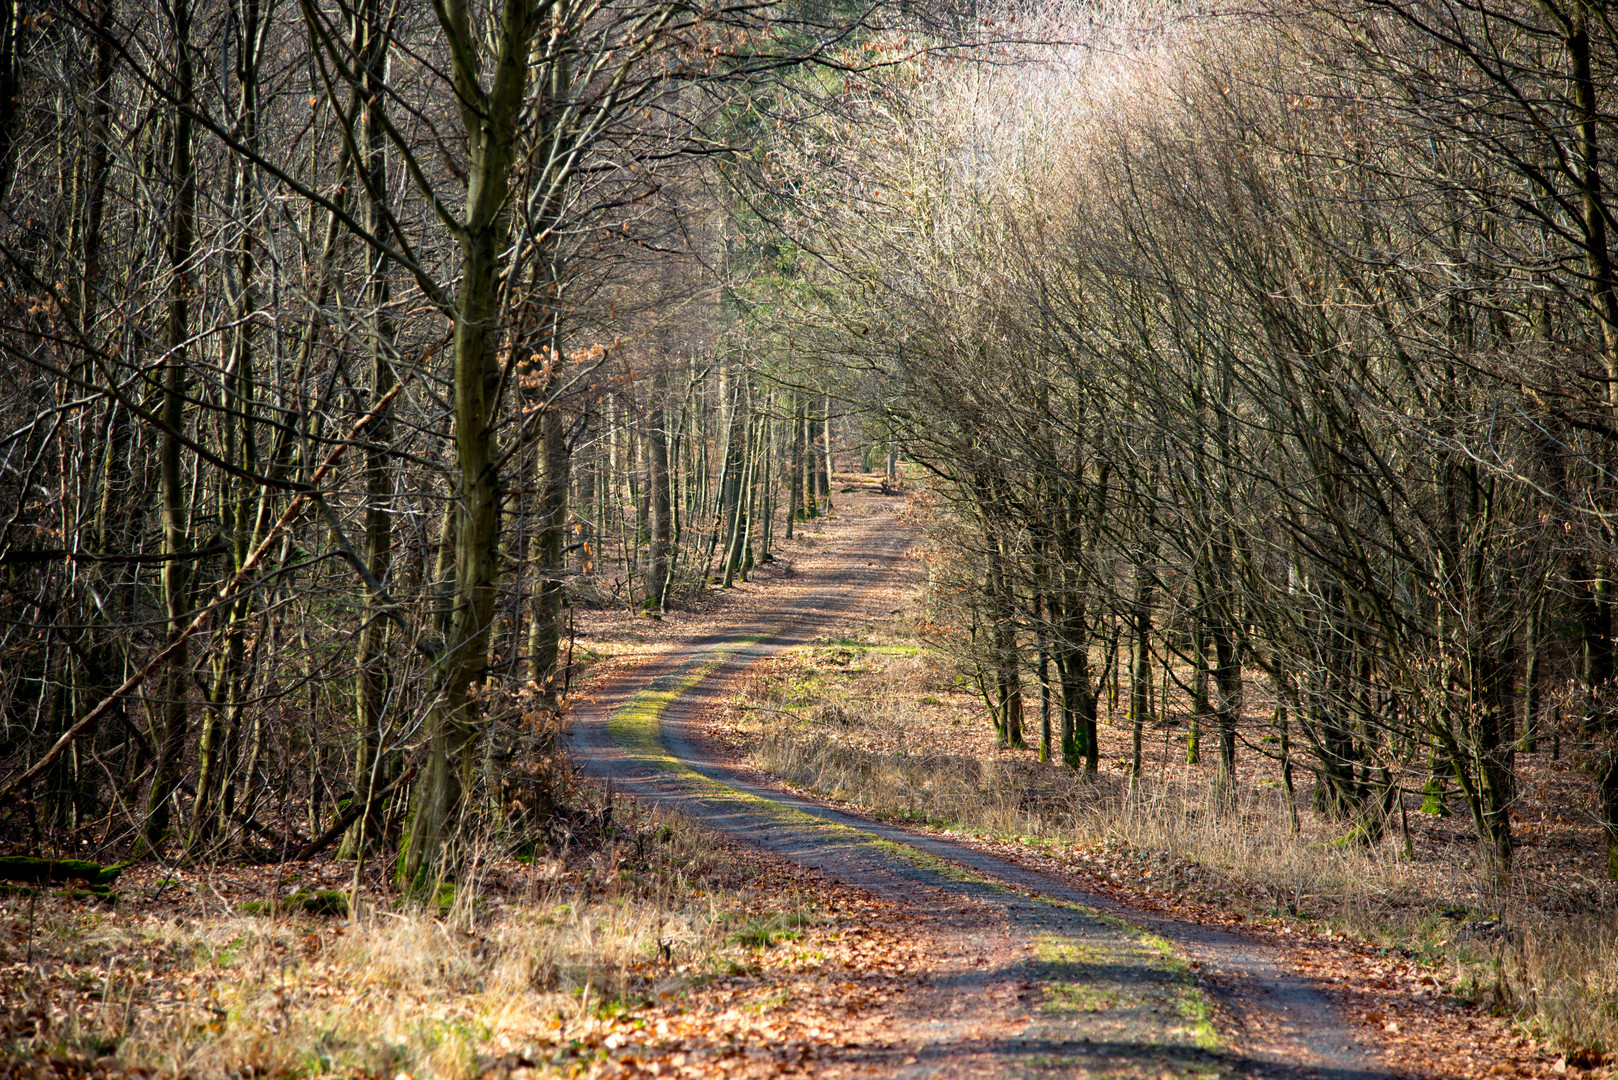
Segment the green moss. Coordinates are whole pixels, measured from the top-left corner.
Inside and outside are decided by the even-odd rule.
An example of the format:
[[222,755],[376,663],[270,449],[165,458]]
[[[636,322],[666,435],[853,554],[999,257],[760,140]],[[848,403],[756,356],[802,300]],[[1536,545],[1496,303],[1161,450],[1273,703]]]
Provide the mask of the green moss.
[[1222,1048],[1222,1042],[1212,1022],[1212,1009],[1205,997],[1193,983],[1180,988],[1176,996],[1176,1008],[1178,1013],[1191,1027],[1193,1041],[1198,1048],[1211,1053],[1219,1052]]
[[1119,1002],[1119,995],[1117,991],[1079,983],[1052,982],[1046,986],[1046,996],[1042,1006],[1045,1011],[1059,1015],[1100,1012],[1116,1007]]
[[107,886],[113,883],[122,871],[123,865],[104,866],[91,861],[68,859],[51,859],[29,856],[0,856],[0,880],[15,882],[40,883],[83,881],[90,886]]
[[109,904],[115,904],[120,894],[105,887],[72,888],[52,891],[27,885],[7,884],[0,884],[0,895],[27,896],[49,895],[61,899],[82,902],[97,901]]
[[1429,779],[1422,792],[1424,798],[1418,812],[1439,816],[1449,816],[1451,811],[1447,803],[1447,793],[1446,786],[1440,778],[1435,775]]
[[264,915],[278,915],[296,913],[324,916],[346,916],[348,912],[348,898],[346,893],[336,890],[305,890],[299,889],[288,896],[274,901],[253,901],[240,904],[238,910],[245,914]]

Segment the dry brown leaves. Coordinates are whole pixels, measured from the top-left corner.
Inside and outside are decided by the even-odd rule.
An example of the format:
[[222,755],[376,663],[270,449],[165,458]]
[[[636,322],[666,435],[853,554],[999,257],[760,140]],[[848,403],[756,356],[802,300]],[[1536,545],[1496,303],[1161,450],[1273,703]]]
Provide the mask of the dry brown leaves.
[[713,1076],[760,1077],[794,1073],[834,1075],[839,1068],[857,1068],[869,1054],[882,1055],[894,1048],[895,1003],[926,978],[927,957],[915,910],[838,886],[813,873],[754,852],[736,851],[733,856],[763,893],[778,898],[751,908],[748,914],[767,926],[787,915],[785,932],[759,934],[776,938],[771,944],[759,943],[746,970],[711,980],[684,981],[693,975],[688,964],[675,969],[647,1003],[617,1015],[603,1016],[578,1043],[590,1077],[665,1076]]
[[[895,1006],[928,977],[928,935],[916,910],[837,885],[801,867],[749,850],[712,850],[677,902],[711,905],[714,930],[704,948],[646,949],[617,976],[624,991],[604,1001],[599,987],[536,997],[536,1006],[488,1023],[469,1065],[447,1071],[430,1063],[404,1075],[577,1074],[591,1077],[728,1075],[755,1077],[810,1071],[824,1076],[894,1054]],[[113,910],[44,897],[34,907],[10,897],[0,918],[0,1046],[22,1039],[54,1051],[0,1060],[0,1080],[115,1080],[158,1072],[177,1076],[272,1075],[310,1071],[306,1047],[303,1063],[244,1059],[192,1069],[180,1059],[130,1061],[98,1051],[95,1033],[126,1027],[130,1016],[166,1016],[197,1048],[235,1022],[230,995],[242,981],[282,983],[272,1006],[285,1016],[253,1017],[268,1032],[304,1033],[333,1004],[374,996],[393,1024],[458,1022],[462,1030],[477,1030],[484,1005],[456,1002],[457,983],[422,987],[357,969],[342,940],[356,931],[341,920],[294,916],[249,921],[229,913],[236,903],[304,887],[340,885],[348,867],[319,862],[288,867],[242,868],[219,874],[137,868],[125,883],[125,902]],[[531,913],[537,869],[509,862],[485,866],[479,929],[444,924],[443,938],[474,951],[497,947],[501,920]],[[609,889],[633,868],[597,853],[547,871],[545,900],[615,903]],[[233,918],[227,938],[248,921],[262,924],[250,965],[222,957],[219,927]]]

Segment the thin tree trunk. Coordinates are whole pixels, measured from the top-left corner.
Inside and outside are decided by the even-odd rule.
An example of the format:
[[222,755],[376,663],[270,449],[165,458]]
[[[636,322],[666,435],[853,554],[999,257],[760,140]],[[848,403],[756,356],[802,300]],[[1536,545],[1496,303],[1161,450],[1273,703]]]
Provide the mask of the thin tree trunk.
[[790,463],[789,500],[785,524],[785,538],[790,541],[794,536],[794,523],[802,514],[804,478],[803,422],[801,405],[795,391],[790,399],[789,422],[791,437],[788,452]]
[[1216,613],[1210,621],[1210,634],[1215,653],[1214,684],[1218,694],[1214,709],[1219,739],[1219,772],[1216,784],[1229,796],[1234,796],[1236,747],[1236,732],[1242,705],[1242,691],[1239,644],[1232,636],[1222,615]]
[[1013,620],[1014,606],[1004,568],[1005,555],[996,539],[989,538],[988,590],[992,621],[992,636],[1001,738],[1005,746],[1024,746],[1022,729],[1023,709],[1020,662],[1016,632]]
[[775,418],[776,410],[775,396],[773,391],[762,423],[763,443],[760,460],[759,547],[759,562],[764,563],[772,561],[773,524],[775,512],[776,496],[775,465],[773,458],[775,451],[777,422]]
[[559,689],[563,612],[567,510],[567,495],[570,484],[571,459],[566,442],[566,417],[552,404],[541,419],[539,497],[532,550],[532,568],[539,578],[535,585],[529,631],[530,676],[548,704],[555,705]]
[[721,584],[726,589],[733,587],[736,575],[741,564],[747,525],[747,505],[751,490],[754,455],[751,420],[746,417],[738,400],[737,412],[741,417],[743,435],[739,452],[740,459],[730,499],[724,567]]
[[732,386],[728,397],[722,392],[722,404],[729,403],[724,422],[727,433],[724,472],[720,492],[723,529],[722,565],[719,574],[721,587],[731,588],[734,580],[736,547],[741,530],[742,502],[748,459],[747,435],[749,426],[743,400],[743,386],[739,383]]
[[1290,728],[1283,679],[1277,677],[1274,681],[1275,691],[1275,703],[1273,722],[1278,735],[1282,785],[1287,809],[1290,831],[1295,834],[1301,830],[1297,807],[1290,742]]
[[823,397],[823,411],[820,429],[821,433],[821,450],[824,458],[819,477],[820,492],[823,497],[823,512],[832,512],[831,487],[834,475],[834,464],[831,423],[831,399],[829,395]]
[[[363,171],[365,228],[385,242],[389,236],[385,207],[388,180],[380,104],[384,99],[388,48],[381,0],[361,0],[356,11],[354,31],[363,114],[358,129],[358,168]],[[355,798],[368,801],[377,785],[384,710],[389,690],[386,652],[389,630],[382,596],[368,590],[357,647],[356,690],[356,748],[351,781]],[[375,582],[388,581],[393,549],[392,511],[393,476],[388,460],[393,428],[391,409],[373,425],[366,443],[365,468],[366,495],[363,558]],[[397,379],[390,358],[394,336],[389,313],[390,288],[386,262],[369,248],[364,249],[368,264],[365,295],[369,338],[369,401],[375,402],[391,391]],[[359,855],[362,838],[377,839],[381,833],[381,807],[373,807],[345,836],[339,855]]]
[[1540,704],[1541,640],[1549,591],[1542,587],[1537,598],[1531,605],[1524,636],[1524,659],[1521,712],[1522,726],[1519,748],[1526,753],[1537,752]]
[[1050,644],[1047,617],[1049,609],[1044,593],[1035,596],[1034,617],[1038,655],[1037,671],[1040,688],[1040,739],[1038,760],[1043,763],[1050,762],[1052,755],[1052,689],[1050,679]]
[[[1206,654],[1207,642],[1200,614],[1193,620],[1192,641],[1192,697],[1188,738],[1187,764],[1200,764],[1200,742],[1206,720],[1213,714],[1208,691],[1209,680]],[[1165,673],[1169,662],[1166,655],[1165,660]]]
[[23,62],[23,47],[29,28],[29,8],[20,0],[5,0],[0,7],[0,194],[9,189],[16,162],[16,128]]
[[660,612],[666,607],[670,567],[670,555],[673,529],[668,442],[667,372],[664,363],[659,362],[653,373],[646,439],[648,450],[650,473],[648,477],[650,521],[650,539],[646,595],[643,605],[648,610]]
[[[191,56],[191,13],[188,0],[171,0],[169,11],[175,50],[172,127],[171,179],[175,187],[175,200],[169,218],[167,261],[171,279],[167,309],[167,329],[161,412],[164,425],[159,451],[159,479],[165,559],[160,575],[170,639],[183,634],[189,602],[189,574],[186,493],[181,472],[181,433],[185,426],[185,402],[188,380],[187,359],[196,187],[192,150],[193,66]],[[184,644],[170,657],[160,691],[159,724],[152,737],[157,759],[142,836],[142,850],[155,850],[162,842],[170,826],[170,802],[180,782],[188,728],[188,649]]]
[[[719,419],[721,443],[718,449],[720,472],[717,487],[711,494],[712,524],[703,563],[702,583],[705,587],[712,583],[713,563],[722,537],[729,537],[725,527],[733,496],[733,478],[737,464],[735,448],[735,403],[731,399],[727,367],[721,362],[718,381]],[[709,501],[709,496],[704,497],[705,504]],[[704,491],[709,487],[705,481]],[[708,471],[705,466],[705,480]]]
[[1150,635],[1152,628],[1151,605],[1153,601],[1152,580],[1144,567],[1137,564],[1135,571],[1135,584],[1131,615],[1129,710],[1132,727],[1132,748],[1131,777],[1140,777],[1142,768],[1142,744],[1144,727],[1150,718],[1151,677]]

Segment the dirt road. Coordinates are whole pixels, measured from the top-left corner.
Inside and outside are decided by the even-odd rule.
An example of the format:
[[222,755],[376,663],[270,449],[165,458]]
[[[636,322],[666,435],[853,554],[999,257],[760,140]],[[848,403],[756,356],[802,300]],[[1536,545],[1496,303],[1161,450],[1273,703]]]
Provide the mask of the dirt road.
[[696,719],[719,702],[737,675],[764,656],[815,637],[848,633],[890,614],[894,584],[907,570],[910,538],[895,500],[864,499],[825,536],[821,553],[802,573],[757,591],[731,624],[699,633],[607,683],[575,720],[577,751],[588,772],[639,798],[678,807],[730,837],[817,870],[834,881],[913,905],[924,914],[930,967],[913,991],[895,1003],[891,1038],[839,1047],[840,1064],[887,1076],[1318,1077],[1344,1079],[1393,1076],[1374,1049],[1360,1043],[1347,1019],[1309,979],[1289,971],[1273,948],[1225,931],[1130,911],[1060,875],[1029,869],[945,837],[880,823],[783,791],[707,755],[695,735]]

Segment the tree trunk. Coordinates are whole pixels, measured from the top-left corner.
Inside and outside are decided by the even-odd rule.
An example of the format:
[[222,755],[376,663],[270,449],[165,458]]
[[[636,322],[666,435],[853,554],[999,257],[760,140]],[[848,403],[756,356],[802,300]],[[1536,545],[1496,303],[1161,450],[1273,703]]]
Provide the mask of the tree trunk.
[[646,437],[649,460],[648,494],[649,498],[650,538],[646,594],[642,606],[648,610],[659,612],[665,609],[670,569],[670,553],[673,530],[668,443],[667,375],[665,366],[660,363],[654,371],[651,388],[651,399]]
[[1537,752],[1537,744],[1541,701],[1540,686],[1542,638],[1549,590],[1542,584],[1537,598],[1531,602],[1529,614],[1524,633],[1521,716],[1522,726],[1518,747],[1523,753]]
[[[1188,735],[1187,764],[1200,764],[1200,742],[1206,721],[1213,713],[1208,691],[1209,678],[1206,653],[1207,643],[1201,617],[1196,616],[1192,633],[1192,699]],[[1170,661],[1165,654],[1165,672]]]
[[1050,639],[1049,628],[1046,618],[1049,608],[1043,593],[1035,596],[1034,620],[1036,629],[1038,657],[1037,671],[1040,688],[1040,711],[1041,729],[1038,759],[1041,763],[1050,762],[1052,755],[1052,691],[1050,679]]
[[9,189],[16,160],[16,113],[20,98],[23,44],[28,30],[29,13],[22,0],[5,0],[0,7],[0,193]]
[[1210,619],[1210,631],[1215,657],[1213,680],[1217,695],[1214,711],[1218,732],[1219,769],[1216,784],[1228,796],[1234,796],[1236,748],[1236,733],[1243,701],[1239,647],[1222,615],[1216,612]]
[[804,521],[816,517],[819,513],[817,496],[820,490],[820,471],[816,464],[818,457],[815,441],[815,421],[810,403],[806,400],[801,406],[800,414],[802,434],[801,440],[804,484],[803,506],[802,513]]
[[750,458],[747,445],[750,425],[744,402],[744,381],[732,385],[730,395],[726,398],[721,380],[721,404],[729,403],[724,425],[727,432],[725,460],[721,491],[723,534],[722,564],[719,575],[721,587],[730,588],[734,581],[737,552],[744,513],[743,500]]
[[794,535],[794,522],[802,516],[804,470],[803,465],[803,424],[799,400],[795,392],[791,397],[788,423],[791,433],[787,451],[790,461],[789,498],[785,524],[785,538],[790,541]]
[[828,395],[823,398],[823,409],[820,427],[823,462],[818,463],[819,472],[818,481],[819,490],[823,498],[822,512],[832,511],[831,487],[834,475],[834,464],[831,423],[831,399]]
[[1606,844],[1607,869],[1610,880],[1618,881],[1618,746],[1609,749],[1597,768],[1597,775],[1599,794],[1599,804]]
[[774,459],[776,440],[775,399],[773,391],[765,416],[761,421],[762,446],[760,450],[758,520],[759,562],[764,563],[772,561],[773,528],[776,505],[776,471]]
[[1072,581],[1063,581],[1061,593],[1046,598],[1053,626],[1053,648],[1061,691],[1061,717],[1060,746],[1063,765],[1092,772],[1096,703],[1090,683],[1087,633],[1084,598],[1074,594]]
[[529,627],[530,676],[547,704],[555,705],[560,689],[561,638],[563,629],[563,584],[566,568],[567,496],[570,485],[571,459],[566,440],[566,417],[552,404],[541,419],[539,497],[531,553],[531,567],[536,576]]
[[1132,750],[1131,775],[1136,778],[1141,774],[1143,731],[1150,714],[1151,678],[1150,634],[1152,627],[1151,608],[1153,591],[1151,579],[1144,567],[1137,565],[1135,569],[1135,585],[1131,613],[1129,711],[1132,724]]
[[[167,309],[166,355],[161,407],[164,428],[159,447],[159,480],[165,555],[161,580],[169,637],[177,637],[184,631],[189,603],[189,576],[186,493],[181,473],[181,446],[188,378],[187,361],[196,186],[192,149],[193,68],[190,50],[191,13],[188,0],[170,0],[175,50],[171,177],[176,187],[174,204],[170,214],[167,259],[171,279]],[[188,650],[183,644],[169,660],[160,690],[159,723],[152,739],[157,759],[140,846],[144,852],[154,850],[162,843],[170,825],[170,801],[179,784],[187,740],[189,678]]]
[[1302,829],[1297,810],[1290,742],[1290,729],[1283,678],[1277,677],[1273,681],[1275,704],[1272,720],[1278,736],[1281,777],[1290,830],[1294,835]]
[[992,622],[992,643],[1000,739],[1007,746],[1023,746],[1023,708],[1020,660],[1014,617],[1015,605],[1004,569],[1005,556],[997,539],[989,538],[989,561],[987,585]]
[[1602,121],[1592,63],[1588,4],[1580,2],[1571,5],[1572,15],[1566,18],[1566,38],[1576,118],[1577,171],[1588,281],[1592,307],[1599,318],[1607,373],[1606,399],[1609,408],[1618,415],[1618,288],[1608,243],[1604,185],[1600,167],[1599,125]]
[[[458,236],[462,264],[453,331],[453,408],[458,508],[455,544],[455,578],[447,644],[435,667],[434,701],[425,721],[426,757],[416,785],[397,875],[401,887],[419,896],[457,871],[465,792],[476,756],[472,747],[481,730],[481,711],[472,691],[485,677],[499,573],[501,486],[496,467],[494,424],[500,378],[494,329],[501,305],[497,279],[504,248],[516,122],[524,102],[530,41],[536,27],[536,11],[521,0],[503,0],[490,88],[485,92],[470,61],[479,51],[463,0],[447,0],[440,10],[440,28],[451,41],[452,70],[468,156],[466,211]],[[559,480],[565,500],[565,475]]]
[[[744,414],[741,420],[742,432],[738,470],[730,500],[724,568],[721,583],[724,588],[731,588],[742,563],[747,531],[755,455],[753,451],[752,423]],[[742,414],[741,403],[738,399],[738,414]]]
[[[358,132],[358,168],[362,170],[365,195],[363,225],[386,243],[389,235],[386,212],[387,165],[380,107],[384,98],[388,56],[385,17],[380,0],[361,0],[355,14],[354,34],[362,111]],[[357,646],[355,709],[356,736],[352,786],[356,798],[368,802],[380,779],[381,728],[388,691],[387,639],[389,626],[382,596],[368,589]],[[366,492],[363,558],[375,582],[388,582],[393,544],[391,503],[394,484],[388,456],[393,434],[392,409],[377,417],[367,432],[364,463]],[[370,364],[368,403],[375,403],[392,390],[396,379],[390,356],[394,337],[388,310],[390,287],[386,261],[366,247],[367,267],[364,320],[368,323]],[[364,839],[376,840],[382,831],[380,807],[371,807],[344,838],[340,855],[359,855]]]

